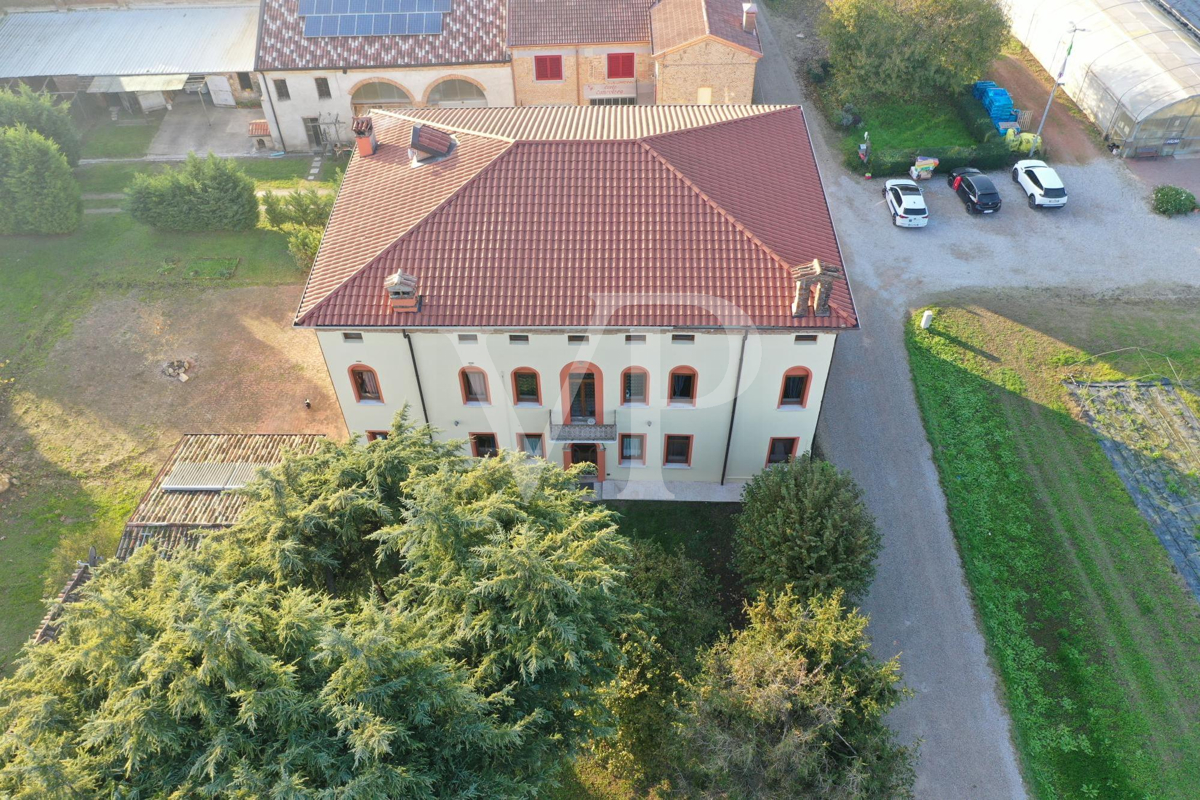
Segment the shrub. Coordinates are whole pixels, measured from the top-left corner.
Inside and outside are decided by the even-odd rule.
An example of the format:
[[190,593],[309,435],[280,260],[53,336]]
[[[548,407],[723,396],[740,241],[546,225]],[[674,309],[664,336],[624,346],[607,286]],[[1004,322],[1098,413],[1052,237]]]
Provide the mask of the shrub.
[[21,86],[16,92],[0,88],[0,128],[11,127],[22,124],[55,142],[71,166],[75,166],[79,160],[82,148],[81,136],[72,119],[67,105],[56,102],[50,94],[35,92],[27,86]]
[[748,608],[748,627],[719,643],[704,655],[702,672],[691,684],[681,726],[682,744],[679,777],[684,796],[732,798],[890,798],[912,796],[914,752],[898,744],[882,717],[906,695],[901,688],[898,659],[880,662],[871,657],[864,615],[844,609],[841,592],[804,601],[790,593],[760,600]]
[[330,215],[335,198],[333,194],[323,195],[311,187],[286,194],[278,194],[269,192],[262,197],[262,204],[269,227],[282,229],[287,225],[294,225],[314,227],[324,227]]
[[22,124],[0,129],[0,234],[62,234],[74,230],[80,222],[82,211],[80,188],[64,155],[52,140]]
[[1179,187],[1168,185],[1162,185],[1154,188],[1153,199],[1153,209],[1158,213],[1168,217],[1187,214],[1197,209],[1197,201],[1194,194]]
[[298,225],[286,225],[283,230],[287,233],[287,242],[288,250],[298,267],[305,270],[311,269],[323,238],[324,229],[320,227],[309,227]]
[[790,586],[803,598],[843,589],[853,598],[865,591],[874,575],[874,562],[882,540],[862,500],[861,492],[848,473],[837,470],[833,465],[805,454],[784,464],[774,465],[755,476],[743,489],[743,509],[735,521],[734,562],[749,590],[762,595],[781,592]]
[[211,154],[202,159],[191,153],[182,167],[158,173],[137,173],[127,191],[127,210],[137,220],[163,230],[186,231],[247,230],[255,227],[259,219],[259,208],[254,181],[245,174],[233,160],[220,158]]
[[875,177],[906,175],[918,155],[940,159],[936,172],[943,173],[962,166],[972,166],[985,171],[1004,169],[1019,159],[1020,155],[1010,149],[1001,138],[972,147],[933,147],[873,150],[869,162],[863,165],[856,152],[846,151],[843,164],[850,170],[859,174],[871,173]]

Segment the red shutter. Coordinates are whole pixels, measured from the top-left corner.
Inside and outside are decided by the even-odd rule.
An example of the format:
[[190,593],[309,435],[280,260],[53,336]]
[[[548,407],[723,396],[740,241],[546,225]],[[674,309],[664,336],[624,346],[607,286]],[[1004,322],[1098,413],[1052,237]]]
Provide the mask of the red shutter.
[[629,79],[634,77],[634,54],[630,53],[614,53],[607,56],[608,79]]
[[562,58],[559,54],[552,56],[535,56],[534,60],[535,64],[535,80],[542,81],[562,80]]

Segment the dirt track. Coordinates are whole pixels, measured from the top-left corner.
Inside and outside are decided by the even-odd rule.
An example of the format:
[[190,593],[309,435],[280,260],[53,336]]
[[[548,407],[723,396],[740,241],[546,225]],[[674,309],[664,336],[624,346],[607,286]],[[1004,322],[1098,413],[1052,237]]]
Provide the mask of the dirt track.
[[[1084,164],[1098,157],[1107,157],[1107,153],[1101,148],[1088,128],[1089,124],[1072,115],[1061,100],[1061,92],[1051,110],[1042,134],[1051,160],[1061,163]],[[1036,130],[1049,95],[1049,88],[1021,62],[1011,57],[1003,56],[993,63],[987,77],[1009,91],[1017,108],[1032,111],[1032,127]]]

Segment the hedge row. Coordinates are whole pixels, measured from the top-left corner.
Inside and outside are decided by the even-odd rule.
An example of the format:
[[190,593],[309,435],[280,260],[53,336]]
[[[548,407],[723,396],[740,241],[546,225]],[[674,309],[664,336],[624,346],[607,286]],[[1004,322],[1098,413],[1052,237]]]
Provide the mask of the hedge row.
[[61,234],[73,231],[81,221],[82,207],[80,188],[65,157],[56,142],[22,124],[0,128],[0,235],[23,234]]

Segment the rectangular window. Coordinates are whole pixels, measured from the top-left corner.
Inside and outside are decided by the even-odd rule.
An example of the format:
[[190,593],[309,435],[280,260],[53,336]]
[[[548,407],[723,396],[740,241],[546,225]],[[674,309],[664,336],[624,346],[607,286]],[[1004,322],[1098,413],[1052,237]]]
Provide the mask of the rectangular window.
[[817,341],[817,335],[807,334],[796,334],[793,341],[798,344],[807,343],[813,343]]
[[485,374],[479,370],[467,370],[462,372],[462,379],[465,402],[470,403],[486,404],[490,402],[488,395],[487,383]]
[[237,76],[239,83],[240,89],[244,91],[253,91],[253,83],[250,74],[246,72],[238,72]]
[[343,342],[363,342],[363,334],[360,332],[342,332]]
[[377,377],[374,371],[368,368],[354,368],[351,372],[358,401],[381,402],[381,394]]
[[672,372],[670,376],[670,385],[669,402],[674,403],[694,404],[696,383],[695,374],[688,372]]
[[805,373],[797,375],[788,375],[784,377],[780,401],[780,406],[799,406],[803,405],[808,377]]
[[492,433],[472,433],[470,436],[473,454],[477,457],[482,458],[492,456],[496,454],[498,449],[495,435]]
[[637,97],[628,97],[591,98],[588,105],[595,106],[630,106],[637,105]]
[[476,334],[458,334],[458,342],[461,344],[474,344],[478,342],[478,338]]
[[694,343],[695,339],[695,336],[691,334],[672,334],[672,343]]
[[558,81],[563,79],[562,59],[561,55],[534,56],[535,72],[535,80],[540,81]]
[[331,93],[328,80],[327,78],[320,77],[315,79],[315,83],[317,94],[319,99],[331,99]]
[[516,401],[520,403],[540,404],[540,396],[537,373],[530,371],[516,371],[514,375],[514,381]]
[[521,335],[513,334],[509,336],[509,340],[510,344],[529,344],[529,335]]
[[625,337],[626,344],[642,344],[646,343],[646,336],[643,334],[627,334]]
[[790,458],[794,456],[798,442],[797,438],[771,438],[770,440],[767,464],[785,463]]
[[610,79],[632,79],[635,75],[635,62],[633,53],[613,53],[607,55],[607,77]]
[[518,442],[522,452],[534,457],[545,457],[542,434],[518,434]]
[[584,344],[589,342],[589,335],[577,334],[568,335],[568,344]]
[[645,465],[645,435],[639,434],[621,434],[620,441],[619,461],[622,466]]
[[389,432],[385,431],[366,431],[366,438],[369,443],[370,442],[384,440],[388,439]]
[[692,439],[691,435],[667,435],[665,439],[664,464],[676,466],[690,466]]
[[274,79],[273,82],[277,101],[286,101],[290,100],[290,93],[285,79]]
[[622,401],[624,405],[636,404],[647,405],[647,384],[645,371],[631,369],[623,374]]
[[321,125],[318,117],[302,117],[309,145],[315,149],[324,145],[326,140],[324,131]]

